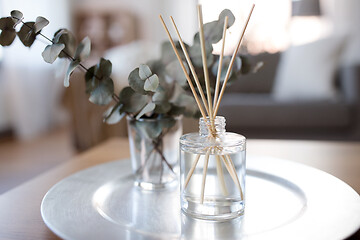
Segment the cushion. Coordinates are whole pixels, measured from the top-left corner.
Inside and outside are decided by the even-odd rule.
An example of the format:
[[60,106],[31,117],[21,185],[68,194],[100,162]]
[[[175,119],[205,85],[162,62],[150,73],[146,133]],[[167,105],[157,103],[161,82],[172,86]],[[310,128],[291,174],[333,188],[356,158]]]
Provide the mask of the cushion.
[[340,54],[344,45],[344,37],[328,37],[308,44],[290,47],[281,57],[275,80],[273,92],[274,98],[279,101],[302,101],[325,100],[336,99],[336,89],[334,85],[334,77],[340,58]]

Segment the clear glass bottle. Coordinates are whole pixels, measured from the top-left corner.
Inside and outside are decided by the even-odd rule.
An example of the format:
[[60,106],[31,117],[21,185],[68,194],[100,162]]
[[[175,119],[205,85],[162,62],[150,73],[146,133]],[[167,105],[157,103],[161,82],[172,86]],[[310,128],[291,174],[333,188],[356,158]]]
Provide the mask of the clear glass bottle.
[[181,205],[182,211],[191,216],[197,218],[209,220],[224,220],[234,218],[243,214],[244,208],[245,179],[246,169],[245,163],[246,159],[246,138],[240,134],[225,132],[225,117],[217,116],[211,124],[209,119],[200,118],[199,123],[200,133],[191,133],[183,135],[180,139],[180,179]]

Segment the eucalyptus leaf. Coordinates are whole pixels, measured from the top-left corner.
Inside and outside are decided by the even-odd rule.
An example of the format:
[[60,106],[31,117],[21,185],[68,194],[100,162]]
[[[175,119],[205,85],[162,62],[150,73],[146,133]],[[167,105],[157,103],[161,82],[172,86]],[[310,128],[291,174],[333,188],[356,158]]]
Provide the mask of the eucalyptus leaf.
[[101,58],[99,63],[95,69],[95,74],[96,76],[101,78],[106,77],[110,77],[112,70],[112,64],[109,60],[102,58]]
[[75,69],[80,63],[80,61],[76,60],[75,61],[71,61],[66,73],[64,81],[64,85],[65,87],[69,87],[69,82],[70,76]]
[[42,56],[45,62],[49,63],[53,63],[56,59],[60,53],[65,47],[65,45],[63,44],[51,44],[53,45],[48,45],[42,53]]
[[128,79],[129,86],[135,91],[143,95],[147,94],[146,93],[145,89],[144,91],[144,86],[145,82],[140,78],[139,73],[139,68],[136,68],[129,74]]
[[[225,57],[223,60],[222,70],[221,73],[220,80],[223,82],[227,73],[228,69],[231,59],[231,57]],[[241,58],[237,56],[234,61],[233,67],[231,71],[230,72],[229,79],[233,74],[233,72],[237,72],[240,71],[242,63]],[[219,61],[220,60],[216,61],[212,67],[212,72],[216,77],[218,69],[219,65]]]
[[112,95],[114,92],[114,86],[113,82],[111,78],[107,77],[98,82],[97,86],[93,89],[90,93],[89,101],[95,104],[100,105],[105,105],[109,104],[112,100]]
[[17,20],[22,20],[23,18],[23,13],[18,10],[14,10],[10,12],[11,16],[11,17],[15,18]]
[[142,136],[148,139],[152,139],[153,140],[159,137],[162,132],[163,129],[161,127],[158,121],[150,121],[152,122],[146,121],[136,121],[135,123],[136,127]]
[[163,130],[164,132],[164,129],[169,129],[173,127],[175,125],[176,121],[174,118],[170,117],[168,118],[164,118],[159,120],[159,124],[160,126]]
[[14,28],[13,29],[14,22],[12,18],[10,17],[6,17],[8,18],[1,18],[0,21],[0,29],[2,30],[0,36],[0,44],[3,46],[7,46],[11,45],[14,40],[16,36],[16,32]]
[[103,58],[101,58],[98,64],[89,68],[85,75],[86,89],[86,93],[90,94],[99,84],[99,82],[110,77],[112,69],[112,65],[110,61]]
[[159,114],[163,114],[167,113],[171,110],[172,106],[169,102],[163,101],[165,102],[160,102],[156,103],[156,108],[155,106],[154,112]]
[[24,19],[23,16],[22,12],[21,12],[17,10],[13,10],[12,12],[11,10],[11,16],[15,21],[15,25],[12,27],[15,27],[17,25]]
[[115,104],[115,105],[110,107],[105,111],[103,115],[104,117],[104,122],[106,122],[108,124],[115,124],[121,121],[121,120],[126,114],[127,113],[121,112],[122,104],[120,103]]
[[139,93],[134,91],[131,87],[126,87],[124,88],[123,88],[119,95],[119,100],[123,105],[122,109],[124,112],[131,113],[136,113],[140,111],[147,103],[148,99],[147,96],[140,94]]
[[155,90],[157,91],[153,94],[152,99],[152,100],[154,103],[158,103],[163,102],[168,100],[168,96],[166,91],[165,90],[162,86],[160,86]]
[[150,66],[148,66],[144,64],[140,64],[139,67],[139,76],[143,81],[144,79],[144,81],[152,76],[152,73],[149,67]]
[[156,103],[150,102],[137,114],[136,118],[137,120],[141,118],[144,114],[151,112],[154,110],[156,105],[154,104]]
[[184,114],[185,110],[185,107],[182,107],[171,104],[171,108],[169,112],[168,111],[168,115],[173,116],[178,116]]
[[[204,24],[203,29],[204,29],[204,33],[205,41],[210,43],[213,44],[219,42],[222,38],[223,29],[225,18],[227,15],[228,17],[228,23],[227,28],[228,28],[233,25],[235,21],[235,17],[229,9],[224,9],[220,14],[218,20]],[[197,34],[194,39],[198,38]]]
[[64,51],[59,54],[59,58],[65,58],[69,57],[64,53],[65,52],[71,56],[73,58],[76,50],[76,40],[74,36],[69,30],[65,29],[60,29],[54,34],[53,41],[55,43],[61,43],[65,45]]
[[35,22],[28,22],[24,23],[17,34],[22,43],[27,47],[31,47],[34,42],[36,38],[36,34],[33,30],[33,29]]
[[33,27],[35,33],[39,33],[43,28],[49,24],[49,22],[46,18],[39,16],[38,18],[37,16],[35,23]]
[[[202,67],[203,65],[201,47],[200,40],[199,38],[195,38],[194,40],[194,44],[189,49],[189,54],[193,64],[196,67]],[[207,63],[208,67],[212,64],[214,59],[214,55],[212,54],[213,48],[211,43],[207,41],[205,43],[205,50],[207,59]]]
[[80,59],[78,60],[82,61],[89,57],[91,50],[91,42],[89,38],[87,37],[86,36],[78,46],[75,53],[75,59]]
[[114,93],[114,86],[113,81],[110,77],[112,68],[112,65],[110,61],[103,58],[101,58],[100,62],[96,65],[89,68],[85,75],[86,88],[86,92],[90,95],[89,99],[92,103],[100,105],[106,105],[112,101],[112,97]]
[[[173,50],[172,46],[170,42],[166,41],[167,42],[163,42],[161,46],[161,59],[164,64],[168,63],[172,61],[177,60],[177,58]],[[176,48],[182,59],[185,59],[185,57],[182,50],[179,42],[178,41],[174,41]],[[187,46],[185,43],[184,44]]]
[[149,77],[149,78],[145,80],[144,86],[144,90],[146,91],[150,91],[155,92],[157,88],[159,85],[159,79],[157,75],[155,74]]
[[[177,82],[183,87],[187,86],[188,85],[187,80],[179,63],[178,60],[174,60],[167,65],[165,69],[167,75]],[[183,62],[185,67],[188,74],[190,73],[189,70],[187,63],[184,60]]]

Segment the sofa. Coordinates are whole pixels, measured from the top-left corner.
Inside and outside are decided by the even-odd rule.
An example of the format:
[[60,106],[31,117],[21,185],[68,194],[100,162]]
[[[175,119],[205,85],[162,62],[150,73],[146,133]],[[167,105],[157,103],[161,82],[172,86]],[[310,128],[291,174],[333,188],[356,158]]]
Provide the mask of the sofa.
[[264,62],[264,67],[257,73],[243,76],[227,89],[221,104],[219,115],[225,116],[227,120],[227,130],[240,133],[249,138],[297,139],[330,140],[344,140],[351,141],[360,140],[360,66],[342,66],[337,68],[331,81],[336,91],[337,97],[333,99],[322,100],[318,99],[302,101],[279,101],[274,95],[274,85],[281,56],[278,52],[277,54],[263,54],[255,56],[249,56],[250,61],[255,62],[260,60]]

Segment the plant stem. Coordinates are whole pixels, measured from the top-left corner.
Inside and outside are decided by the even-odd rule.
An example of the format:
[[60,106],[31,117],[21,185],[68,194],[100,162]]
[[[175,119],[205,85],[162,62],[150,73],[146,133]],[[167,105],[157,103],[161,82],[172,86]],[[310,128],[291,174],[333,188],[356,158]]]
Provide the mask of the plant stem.
[[[61,50],[61,52],[65,54],[69,60],[70,59],[71,61],[75,61],[77,60],[73,57],[67,52],[65,50]],[[40,32],[38,34],[53,44],[55,44],[53,40],[51,40],[51,39]],[[117,95],[114,92],[112,95],[113,100],[117,103],[119,103],[119,99]],[[89,69],[86,67],[80,62],[79,65],[85,72],[89,72]],[[34,30],[34,28],[30,26],[25,22],[22,19],[21,22],[21,23],[32,30]],[[101,80],[98,76],[93,73],[92,74],[96,79]],[[19,20],[18,18],[14,17],[15,18]]]

